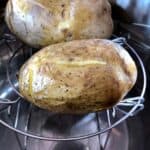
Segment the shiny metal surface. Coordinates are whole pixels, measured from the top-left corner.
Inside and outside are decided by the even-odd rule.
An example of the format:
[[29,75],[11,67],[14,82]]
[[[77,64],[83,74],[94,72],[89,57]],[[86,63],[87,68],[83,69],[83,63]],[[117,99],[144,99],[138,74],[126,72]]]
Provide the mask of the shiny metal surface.
[[[133,28],[130,26],[123,25],[121,28],[122,32],[126,32],[131,31],[134,38],[134,40],[130,42],[132,43],[136,40],[140,41],[141,42],[143,46],[141,47],[140,48],[138,44],[134,43],[136,48],[138,49],[138,52],[144,62],[146,69],[148,78],[148,82],[147,91],[145,95],[146,100],[145,103],[145,109],[134,118],[139,119],[135,121],[138,123],[136,124],[141,124],[141,133],[139,140],[136,138],[139,134],[138,132],[139,128],[135,128],[135,126],[131,124],[131,129],[129,133],[133,134],[133,129],[136,133],[136,137],[135,138],[131,136],[132,137],[129,137],[132,144],[129,144],[129,149],[134,150],[134,149],[149,150],[150,146],[150,118],[149,120],[150,112],[150,100],[149,102],[150,96],[150,69],[150,27],[146,28],[146,29],[141,27]],[[113,7],[113,15],[115,19],[121,22],[128,23],[135,22],[145,24],[150,26],[150,0],[112,0],[110,1],[114,1],[115,5]],[[139,143],[143,143],[143,147],[139,148]],[[137,35],[135,38],[133,33]]]
[[[113,4],[113,14],[116,19],[117,17],[117,20],[119,20],[127,22],[136,22],[145,24],[149,24],[150,26],[150,0],[110,0]],[[147,35],[148,37],[148,34]]]
[[[102,134],[101,137],[96,137],[89,139],[77,141],[67,142],[52,142],[36,140],[28,137],[26,145],[24,142],[24,137],[12,131],[8,130],[4,130],[2,126],[0,124],[0,132],[2,137],[3,135],[3,139],[1,140],[0,141],[0,145],[3,149],[1,150],[8,150],[11,146],[11,150],[104,150],[102,147],[103,147],[106,141],[107,135],[109,133]],[[128,132],[126,123],[124,123],[115,128],[114,128],[110,134],[110,136],[107,144],[105,150],[124,150],[128,150]],[[4,139],[8,139],[9,137],[9,143],[8,145],[8,141]],[[101,144],[100,142],[99,144],[99,139],[101,139]],[[117,144],[120,143],[119,145]],[[124,145],[123,147],[121,146]]]

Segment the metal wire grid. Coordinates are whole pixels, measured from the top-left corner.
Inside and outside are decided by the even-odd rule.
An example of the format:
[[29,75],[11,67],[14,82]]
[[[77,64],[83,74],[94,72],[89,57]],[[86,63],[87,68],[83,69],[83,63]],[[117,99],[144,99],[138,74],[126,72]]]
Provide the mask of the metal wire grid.
[[[107,115],[107,122],[108,126],[105,128],[101,128],[100,122],[99,120],[100,116],[99,112],[96,113],[98,126],[99,126],[99,130],[97,132],[79,136],[73,137],[59,138],[51,137],[47,137],[36,134],[38,133],[33,133],[29,131],[30,118],[32,111],[33,107],[31,104],[29,109],[25,127],[24,131],[17,128],[18,122],[20,115],[20,107],[22,100],[23,97],[16,88],[13,84],[10,78],[10,72],[11,68],[10,65],[13,61],[15,57],[20,50],[23,46],[22,44],[15,52],[12,48],[10,43],[8,42],[15,40],[11,35],[7,34],[1,39],[0,43],[5,43],[8,47],[11,52],[14,51],[14,52],[12,56],[10,58],[7,67],[7,78],[11,87],[12,87],[14,92],[18,95],[18,98],[14,100],[0,98],[0,104],[5,104],[6,106],[4,110],[8,109],[8,115],[11,115],[10,111],[13,104],[17,104],[17,111],[14,124],[13,126],[0,119],[0,123],[5,126],[12,130],[25,136],[24,139],[24,144],[26,147],[27,143],[27,138],[29,137],[41,140],[54,141],[67,141],[80,140],[90,138],[95,136],[99,136],[103,133],[108,131],[108,136],[106,140],[106,142],[103,148],[105,150],[111,131],[112,127],[113,128],[125,120],[129,117],[134,115],[143,109],[144,107],[143,102],[144,104],[144,96],[146,88],[147,80],[145,69],[142,61],[139,56],[134,49],[127,42],[125,38],[119,37],[113,39],[114,42],[118,43],[123,46],[127,47],[130,51],[136,58],[140,65],[140,68],[142,72],[143,78],[143,86],[141,90],[141,94],[135,97],[127,98],[122,101],[115,106],[111,109],[108,109],[102,112]],[[123,115],[114,122],[112,122],[112,118],[115,118],[118,112],[122,114]],[[30,55],[32,55],[32,50],[31,48]],[[0,111],[4,111],[2,110],[0,110]]]

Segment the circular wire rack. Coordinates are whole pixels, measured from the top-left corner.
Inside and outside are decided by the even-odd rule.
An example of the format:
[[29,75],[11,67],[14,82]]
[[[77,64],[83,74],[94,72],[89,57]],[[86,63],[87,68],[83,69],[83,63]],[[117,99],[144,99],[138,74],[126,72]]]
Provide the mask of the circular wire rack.
[[[46,134],[40,134],[40,131],[36,132],[35,130],[28,128],[31,124],[31,117],[33,110],[37,111],[40,110],[41,117],[45,115],[45,112],[50,115],[53,113],[42,110],[33,105],[23,100],[24,98],[18,90],[18,86],[17,75],[19,68],[23,63],[27,59],[31,56],[34,51],[31,47],[28,51],[27,57],[25,56],[24,43],[20,46],[14,51],[9,41],[14,41],[16,40],[13,36],[8,34],[2,39],[8,47],[13,52],[8,62],[6,69],[7,78],[9,87],[11,87],[12,91],[16,96],[12,100],[12,97],[6,98],[0,97],[0,105],[5,105],[0,111],[0,113],[5,114],[0,116],[0,123],[5,126],[12,130],[25,136],[37,139],[51,141],[66,141],[79,140],[93,137],[101,134],[110,130],[118,125],[124,121],[129,117],[135,115],[144,108],[144,96],[146,89],[147,80],[146,73],[143,63],[140,57],[137,53],[135,49],[127,42],[126,38],[113,36],[112,41],[117,43],[126,48],[131,55],[132,55],[139,67],[138,70],[142,75],[140,82],[142,82],[142,85],[139,90],[140,91],[138,95],[135,94],[133,97],[129,96],[125,97],[125,99],[121,101],[116,105],[112,108],[98,112],[93,113],[85,115],[86,119],[90,118],[94,118],[99,126],[94,131],[90,132],[86,132],[79,134],[68,134],[67,136],[63,137],[55,135],[56,136],[50,136]],[[23,117],[26,120],[23,127],[24,128],[20,127],[20,123]],[[13,113],[13,122],[6,121]],[[20,50],[24,54],[22,58],[19,54]],[[27,103],[28,107],[24,111],[24,106],[25,108]],[[71,116],[72,118],[77,117],[75,116]],[[15,69],[12,67],[16,67]],[[63,114],[61,117],[63,118]],[[136,81],[139,82],[139,80]]]

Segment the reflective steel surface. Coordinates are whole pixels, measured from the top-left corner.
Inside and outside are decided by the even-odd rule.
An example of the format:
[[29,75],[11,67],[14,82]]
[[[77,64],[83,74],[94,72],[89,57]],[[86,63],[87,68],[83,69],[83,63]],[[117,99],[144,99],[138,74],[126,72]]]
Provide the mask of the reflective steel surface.
[[[104,150],[102,147],[104,145],[108,135],[108,133],[102,134],[101,137],[96,137],[89,139],[77,141],[63,142],[52,142],[36,140],[30,138],[29,137],[25,143],[24,137],[13,132],[7,129],[4,129],[1,125],[0,127],[0,132],[2,137],[3,137],[1,141],[0,139],[0,146],[2,149],[3,150],[9,150],[11,146],[11,150],[54,150]],[[128,150],[128,134],[127,127],[126,123],[124,123],[115,128],[114,128],[110,134],[108,142],[108,144],[106,144],[106,146],[105,150],[124,150]],[[102,142],[100,143],[99,144],[99,139]],[[9,143],[8,145],[8,140],[5,139],[9,139]],[[83,127],[79,128],[82,129],[82,128]]]
[[[137,140],[136,138],[130,138],[130,141],[135,141],[136,144],[133,146],[132,144],[130,145],[131,149],[133,149],[132,146],[136,149],[137,147],[138,149],[138,144],[143,142],[143,148],[142,146],[141,150],[149,150],[150,148],[150,118],[149,120],[150,112],[150,86],[150,27],[147,28],[147,29],[140,27],[136,27],[138,28],[134,29],[129,26],[122,25],[126,28],[126,31],[130,30],[133,34],[133,31],[136,35],[135,39],[139,40],[137,41],[142,41],[143,45],[145,45],[144,48],[142,47],[138,49],[138,53],[139,53],[143,60],[147,71],[148,81],[147,91],[145,97],[146,98],[145,105],[145,109],[134,118],[139,120],[137,122],[136,124],[141,124],[141,135],[139,135],[137,131],[135,134],[137,136],[142,137],[141,140]],[[114,2],[113,7],[113,14],[114,18],[123,22],[135,22],[145,24],[150,26],[150,0],[110,0]],[[133,131],[134,127],[134,125],[129,132]],[[135,129],[138,131],[139,129],[139,127]],[[117,6],[115,5],[116,3],[117,5]],[[146,46],[145,44],[146,42]]]
[[148,24],[150,25],[150,0],[110,0],[113,4],[113,12],[114,16],[120,20],[126,21],[137,22],[141,23]]

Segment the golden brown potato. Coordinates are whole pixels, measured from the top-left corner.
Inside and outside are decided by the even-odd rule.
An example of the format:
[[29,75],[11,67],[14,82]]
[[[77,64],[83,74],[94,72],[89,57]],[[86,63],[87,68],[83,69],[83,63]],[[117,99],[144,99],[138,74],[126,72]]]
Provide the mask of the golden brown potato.
[[34,47],[41,47],[60,42],[65,41],[76,40],[80,39],[103,38],[108,38],[112,34],[113,26],[111,15],[111,7],[108,0],[9,0],[6,9],[6,14],[5,16],[9,29],[21,39],[28,44]]
[[44,108],[54,112],[67,113],[84,113],[96,111],[111,107],[122,99],[133,86],[135,84],[137,76],[137,70],[134,62],[130,56],[125,49],[109,40],[102,40],[96,39],[94,40],[87,40],[75,41],[63,43],[52,45],[43,49],[32,56],[22,67],[20,71],[19,78],[19,85],[20,91],[25,98],[29,101],[42,108]]

